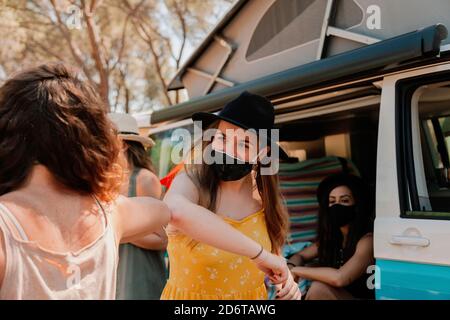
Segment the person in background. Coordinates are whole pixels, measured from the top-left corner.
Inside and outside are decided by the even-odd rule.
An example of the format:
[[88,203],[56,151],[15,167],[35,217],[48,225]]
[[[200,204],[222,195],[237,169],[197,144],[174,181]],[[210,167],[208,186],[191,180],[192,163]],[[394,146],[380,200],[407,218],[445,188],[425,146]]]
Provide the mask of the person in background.
[[123,168],[119,165],[120,143],[106,114],[106,107],[92,86],[82,80],[66,65],[59,63],[42,65],[19,73],[6,81],[0,89],[0,299],[115,299],[119,242],[133,241],[158,230],[171,220],[171,212],[163,202],[151,197],[128,198],[118,194],[123,180]]
[[171,267],[168,281],[160,299],[176,300],[183,299],[233,299],[244,300],[269,299],[264,280],[265,272],[274,284],[285,289],[284,294],[279,296],[280,299],[301,299],[300,291],[289,272],[284,258],[280,256],[287,231],[288,218],[279,193],[277,175],[262,175],[259,155],[270,152],[268,147],[261,149],[258,142],[266,138],[248,129],[272,129],[274,122],[274,108],[270,101],[261,96],[245,92],[234,100],[227,104],[219,114],[201,113],[192,115],[194,121],[201,121],[205,128],[216,128],[212,141],[206,141],[201,148],[206,154],[208,149],[214,154],[216,162],[207,165],[204,158],[200,165],[187,163],[185,169],[176,175],[167,192],[164,199],[175,217],[167,228],[169,241],[168,250]]
[[[374,263],[373,252],[373,207],[372,202],[368,194],[367,187],[360,178],[351,174],[341,173],[327,177],[320,183],[317,194],[320,207],[319,212],[319,220],[318,241],[290,258],[288,264],[296,279],[302,278],[313,281],[305,298],[309,300],[350,299],[374,299],[374,290],[369,289],[367,282],[368,275],[367,268]],[[305,263],[311,262],[318,257],[318,266],[305,266]]]
[[[131,243],[121,244],[119,248],[119,259],[117,285],[117,299],[144,300],[159,300],[166,281],[164,254],[167,244],[167,237],[164,229],[160,228],[159,230],[136,240]],[[129,197],[146,196],[161,199],[161,185],[157,177],[154,173],[152,163],[146,149],[154,145],[153,140],[147,137],[140,136],[136,119],[130,115],[126,114],[110,113],[109,117],[115,125],[118,132],[118,136],[122,141],[121,158],[123,166],[126,170],[127,178],[121,189],[121,194]]]

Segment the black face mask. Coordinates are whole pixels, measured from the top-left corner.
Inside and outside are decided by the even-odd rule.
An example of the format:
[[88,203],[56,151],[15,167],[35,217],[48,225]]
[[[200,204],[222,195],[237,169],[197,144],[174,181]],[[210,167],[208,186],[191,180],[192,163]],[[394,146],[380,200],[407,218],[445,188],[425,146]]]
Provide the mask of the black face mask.
[[215,163],[211,164],[211,165],[219,178],[224,181],[233,181],[240,180],[252,171],[253,165],[252,163],[239,161],[237,164],[238,159],[219,151],[212,150],[212,157],[220,157],[220,163]]
[[336,222],[338,227],[340,227],[344,226],[348,224],[355,219],[356,216],[355,205],[347,206],[339,204],[335,204],[328,208],[329,213],[332,219]]

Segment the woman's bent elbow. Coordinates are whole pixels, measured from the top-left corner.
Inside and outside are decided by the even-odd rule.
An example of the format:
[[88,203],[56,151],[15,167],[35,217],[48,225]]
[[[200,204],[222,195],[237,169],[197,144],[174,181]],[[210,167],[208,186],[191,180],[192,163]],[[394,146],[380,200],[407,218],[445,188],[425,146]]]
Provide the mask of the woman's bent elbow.
[[339,272],[334,279],[332,285],[337,288],[341,288],[347,286],[349,283],[348,279],[341,274]]
[[182,221],[183,216],[181,213],[182,199],[178,199],[178,197],[176,196],[172,196],[169,198],[164,199],[164,203],[165,203],[170,213],[169,222],[175,226],[183,222]]

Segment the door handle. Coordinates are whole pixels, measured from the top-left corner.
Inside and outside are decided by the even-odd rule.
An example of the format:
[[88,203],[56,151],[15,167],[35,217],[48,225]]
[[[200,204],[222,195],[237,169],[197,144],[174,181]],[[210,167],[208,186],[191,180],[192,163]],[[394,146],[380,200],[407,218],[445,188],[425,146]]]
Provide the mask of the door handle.
[[421,237],[407,236],[395,236],[394,234],[389,242],[394,245],[415,246],[426,247],[430,244],[430,240],[426,238]]

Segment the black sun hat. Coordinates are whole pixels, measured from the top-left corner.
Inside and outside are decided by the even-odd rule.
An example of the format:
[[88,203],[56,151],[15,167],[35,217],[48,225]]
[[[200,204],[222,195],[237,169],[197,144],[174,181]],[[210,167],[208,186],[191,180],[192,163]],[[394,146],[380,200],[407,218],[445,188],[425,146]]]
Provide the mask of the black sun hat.
[[279,157],[282,159],[288,159],[289,157],[284,150],[280,147],[279,142],[274,139],[271,135],[271,129],[275,129],[274,126],[275,114],[273,105],[269,100],[262,96],[245,91],[238,96],[238,97],[226,104],[218,114],[203,112],[194,113],[192,116],[192,121],[201,121],[203,129],[207,127],[217,120],[223,120],[247,130],[251,129],[256,130],[257,133],[261,138],[260,129],[266,129],[267,134],[265,137],[270,145],[271,140],[278,145],[279,151]]

